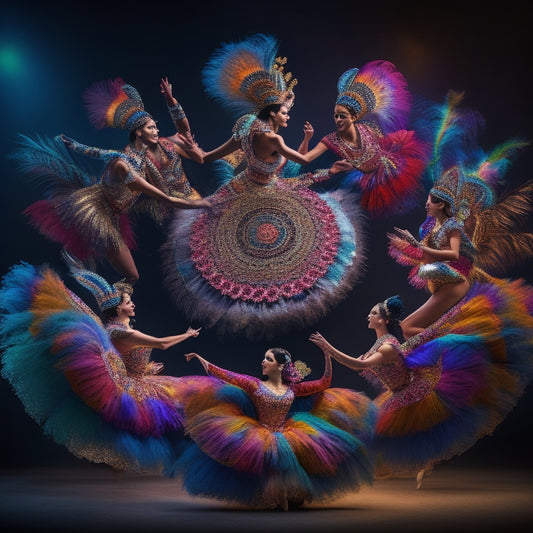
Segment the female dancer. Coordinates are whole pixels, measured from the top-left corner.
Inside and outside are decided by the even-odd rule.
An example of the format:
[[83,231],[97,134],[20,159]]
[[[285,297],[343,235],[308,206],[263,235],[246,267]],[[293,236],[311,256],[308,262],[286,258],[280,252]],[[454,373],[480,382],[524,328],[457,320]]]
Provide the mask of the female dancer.
[[312,334],[310,340],[340,363],[358,372],[381,391],[374,401],[379,411],[373,443],[377,475],[416,476],[418,489],[425,473],[436,464],[465,452],[484,436],[489,435],[513,408],[533,376],[533,365],[528,354],[533,346],[533,291],[531,287],[515,287],[514,293],[492,288],[487,284],[481,284],[473,289],[460,309],[431,327],[433,340],[419,338],[417,344],[412,341],[400,344],[401,334],[400,320],[403,314],[403,304],[397,295],[375,305],[368,314],[368,327],[375,330],[377,340],[367,353],[354,358],[334,347],[319,333]]
[[360,275],[364,251],[359,208],[348,192],[336,196],[316,193],[311,187],[350,165],[339,161],[331,169],[292,177],[282,177],[288,167],[287,159],[301,164],[304,156],[286,146],[278,130],[287,126],[288,112],[294,97],[292,90],[296,80],[283,72],[283,60],[274,60],[278,45],[272,37],[257,35],[243,42],[224,46],[214,54],[204,71],[204,81],[208,92],[241,115],[234,127],[232,138],[216,149],[204,154],[204,162],[226,157],[245,161],[245,170],[235,161],[237,171],[226,161],[220,162],[229,172],[229,179],[209,198],[215,208],[211,212],[176,215],[162,250],[166,284],[176,303],[190,319],[216,326],[221,333],[244,332],[252,339],[295,325],[301,325],[320,316],[347,294]]
[[[201,196],[188,180],[183,167],[183,158],[202,162],[201,156],[197,151],[188,149],[193,140],[189,121],[182,107],[172,93],[172,86],[166,77],[160,81],[160,89],[165,98],[166,105],[176,130],[176,134],[166,137],[160,137],[158,127],[152,123],[153,135],[144,136],[141,148],[144,152],[143,156],[146,164],[145,171],[147,181],[162,191],[168,196],[193,200],[199,200]],[[98,129],[105,127],[118,128],[129,131],[129,142],[125,149],[126,154],[140,151],[137,138],[143,130],[130,128],[128,123],[124,122],[123,112],[116,110],[117,104],[124,108],[132,99],[142,106],[140,97],[134,88],[124,82],[120,77],[116,79],[96,82],[85,91],[83,95],[91,123]],[[134,214],[141,212],[148,213],[160,226],[169,219],[173,208],[149,196],[144,195],[140,197],[133,207]]]
[[406,230],[395,228],[398,235],[388,234],[391,251],[391,255],[395,256],[395,249],[401,249],[407,243],[418,249],[422,264],[417,271],[418,278],[427,280],[427,286],[432,295],[428,300],[402,322],[403,334],[408,338],[422,331],[462,299],[470,289],[469,275],[473,266],[475,255],[475,247],[465,231],[464,226],[453,216],[455,212],[450,203],[442,198],[447,195],[442,183],[430,191],[426,203],[426,212],[433,222],[430,227],[426,224],[423,237],[420,243]]
[[[167,194],[147,181],[147,148],[158,141],[158,131],[155,121],[144,109],[141,99],[135,89],[119,80],[111,94],[115,99],[108,105],[106,117],[116,127],[127,129],[132,132],[132,142],[126,152],[88,147],[62,135],[52,140],[44,138],[31,139],[22,135],[21,148],[12,155],[19,163],[22,170],[44,181],[47,186],[46,198],[36,202],[25,209],[24,214],[28,216],[31,224],[48,238],[63,245],[68,252],[82,260],[105,258],[114,269],[132,285],[140,278],[131,250],[136,246],[129,219],[130,212],[142,194],[173,208],[194,209],[209,207],[207,199],[193,199]],[[81,164],[66,150],[65,146],[72,152],[103,160],[106,164],[100,177],[93,175],[85,163]]]
[[229,371],[214,365],[195,353],[185,354],[187,361],[197,358],[208,374],[220,380],[219,386],[202,387],[184,403],[187,433],[194,443],[177,461],[172,474],[181,478],[188,493],[259,507],[278,507],[284,510],[312,501],[324,501],[372,483],[372,461],[365,446],[372,436],[375,410],[371,401],[363,394],[352,390],[329,388],[331,380],[331,360],[325,355],[325,370],[321,379],[305,382],[301,381],[311,370],[301,361],[293,363],[290,353],[282,348],[270,348],[265,353],[261,364],[263,380]]
[[4,277],[0,288],[2,367],[2,375],[11,385],[28,413],[55,442],[66,447],[76,457],[110,465],[113,469],[145,473],[161,473],[175,461],[183,445],[183,412],[180,400],[182,386],[187,379],[160,375],[163,365],[149,360],[153,348],[165,350],[199,334],[199,329],[188,328],[185,333],[160,338],[147,335],[131,327],[130,320],[135,315],[131,286],[122,282],[111,286],[101,277],[89,271],[79,269],[75,262],[70,264],[75,279],[94,294],[102,313],[102,319],[86,304],[66,287],[55,271],[45,266],[38,268],[24,262],[12,268]]
[[304,126],[304,138],[298,150],[305,155],[306,161],[312,161],[329,150],[337,157],[349,161],[353,168],[341,186],[351,186],[357,183],[361,191],[361,206],[374,218],[406,213],[416,205],[422,192],[422,177],[427,158],[427,146],[417,138],[414,131],[406,130],[410,108],[410,96],[405,79],[391,62],[380,60],[367,63],[361,69],[353,68],[343,73],[337,83],[338,95],[335,103],[334,114],[336,130],[322,138],[313,149],[309,151],[309,143],[314,133],[312,125],[307,121]]
[[[508,257],[498,267],[530,254],[524,252],[532,241],[524,232],[514,238],[512,224],[530,209],[527,202],[533,198],[532,184],[524,186],[508,200],[496,207],[496,185],[501,184],[504,171],[508,168],[510,155],[525,144],[517,139],[500,145],[490,154],[486,154],[474,144],[477,125],[468,112],[457,109],[462,96],[450,91],[443,106],[434,106],[431,115],[440,119],[425,127],[433,137],[433,152],[432,163],[428,168],[428,175],[432,185],[426,203],[427,218],[420,228],[420,242],[408,230],[395,228],[396,234],[389,234],[389,253],[398,263],[411,267],[409,282],[417,288],[425,288],[432,294],[426,302],[402,321],[403,334],[408,338],[421,332],[465,297],[469,291],[473,281],[495,281],[482,270],[489,268],[488,259]],[[505,239],[508,243],[496,253],[487,251],[502,244]],[[475,220],[483,216],[484,228],[477,228]],[[491,232],[495,237],[498,229],[498,239],[491,242]],[[469,237],[475,234],[474,242]]]

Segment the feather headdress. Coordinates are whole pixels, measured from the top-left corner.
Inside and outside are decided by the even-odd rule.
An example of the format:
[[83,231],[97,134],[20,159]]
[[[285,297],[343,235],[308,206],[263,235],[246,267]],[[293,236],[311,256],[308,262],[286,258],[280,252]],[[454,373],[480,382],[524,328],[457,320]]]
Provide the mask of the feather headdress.
[[411,105],[411,99],[404,76],[400,73],[392,63],[382,60],[376,60],[368,63],[359,69],[353,68],[346,71],[341,75],[337,83],[338,94],[336,104],[346,106],[353,110],[359,121],[363,116],[367,120],[373,120],[377,122],[384,133],[406,128]]
[[484,210],[495,203],[496,191],[509,167],[511,157],[528,143],[520,139],[511,139],[500,145],[488,153],[478,146],[477,140],[479,131],[484,123],[480,114],[472,110],[459,108],[464,93],[449,91],[443,104],[429,106],[425,117],[418,125],[417,130],[422,137],[429,136],[433,147],[432,158],[427,168],[428,177],[431,184],[430,194],[449,203],[454,216],[460,220],[464,220],[475,211]]
[[277,40],[271,36],[261,34],[257,34],[245,40],[237,43],[223,43],[219,49],[214,52],[202,71],[202,79],[207,94],[220,102],[238,116],[250,113],[256,114],[268,105],[282,103],[291,106],[294,98],[293,89],[297,82],[290,72],[286,74],[284,70],[287,59],[276,57],[278,48]]
[[147,120],[153,117],[145,111],[143,102],[137,90],[120,78],[112,80],[105,80],[97,82],[84,91],[83,96],[88,113],[90,122],[98,129],[106,127],[117,128],[132,131],[144,125]]
[[103,277],[92,271],[86,269],[81,262],[64,250],[62,250],[62,257],[76,281],[89,290],[94,296],[101,311],[104,311],[120,304],[123,294],[127,294],[131,295],[133,292],[133,287],[124,281],[120,281],[113,284],[108,283]]

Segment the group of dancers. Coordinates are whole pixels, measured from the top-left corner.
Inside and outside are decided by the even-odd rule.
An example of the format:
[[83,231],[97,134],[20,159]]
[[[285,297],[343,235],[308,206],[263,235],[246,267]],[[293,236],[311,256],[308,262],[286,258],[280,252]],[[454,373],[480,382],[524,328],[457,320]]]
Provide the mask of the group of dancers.
[[[51,267],[19,263],[2,277],[0,300],[2,374],[43,432],[76,456],[120,470],[176,477],[188,493],[256,507],[290,509],[307,503],[327,501],[371,485],[378,476],[414,476],[417,488],[434,465],[463,453],[498,426],[515,406],[533,377],[533,289],[525,280],[505,278],[505,267],[530,259],[533,237],[523,219],[532,212],[533,182],[503,196],[499,193],[513,154],[527,143],[513,138],[487,153],[478,144],[481,116],[462,107],[461,95],[450,91],[443,103],[413,103],[404,76],[388,61],[374,61],[341,74],[333,113],[336,129],[310,148],[314,130],[307,122],[299,149],[289,148],[278,131],[287,126],[297,80],[287,72],[275,38],[261,33],[239,42],[220,45],[202,71],[207,94],[236,114],[231,138],[208,152],[196,143],[186,116],[165,77],[160,86],[177,131],[172,137],[163,137],[136,90],[119,78],[94,84],[83,95],[94,126],[128,130],[129,142],[124,150],[93,148],[61,134],[53,139],[23,137],[13,155],[23,173],[39,178],[45,186],[45,198],[27,207],[24,215],[44,236],[63,245],[62,256],[73,278],[94,296],[99,313],[79,297]],[[308,337],[324,354],[323,377],[305,381],[311,370],[282,347],[270,347],[261,358],[261,379],[222,368],[196,353],[186,353],[186,361],[199,360],[204,375],[164,376],[162,365],[151,360],[151,350],[168,348],[200,334],[200,327],[159,339],[134,328],[134,285],[145,282],[134,261],[133,217],[149,213],[167,235],[161,251],[167,294],[188,319],[226,334],[256,337],[313,324],[348,294],[363,275],[367,247],[363,221],[405,213],[425,202],[427,216],[417,237],[401,227],[390,230],[388,253],[401,265],[410,267],[409,282],[430,295],[426,303],[406,316],[402,300],[396,294],[370,307],[367,326],[376,332],[376,342],[365,354],[353,356],[339,349],[317,331]],[[182,157],[200,164],[212,163],[220,185],[203,198],[185,177]],[[354,389],[332,387],[332,360],[356,371],[377,388],[374,399]],[[329,168],[300,171],[328,152],[334,160]],[[96,272],[104,259],[121,279],[112,283]],[[96,176],[83,161],[88,157],[102,161],[103,171]]]

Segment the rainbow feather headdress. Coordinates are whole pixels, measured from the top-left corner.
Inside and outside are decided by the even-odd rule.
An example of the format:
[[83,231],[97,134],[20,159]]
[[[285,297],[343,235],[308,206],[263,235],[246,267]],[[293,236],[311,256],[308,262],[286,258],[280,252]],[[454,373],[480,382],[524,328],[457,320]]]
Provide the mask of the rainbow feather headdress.
[[90,291],[94,296],[101,311],[104,311],[120,304],[123,294],[127,294],[132,295],[134,286],[122,280],[112,284],[109,283],[101,276],[92,271],[85,269],[82,264],[65,250],[62,250],[61,254],[71,273],[75,280]]
[[404,76],[400,73],[392,63],[384,60],[376,60],[368,63],[359,69],[353,68],[346,71],[341,75],[337,83],[338,94],[336,104],[348,107],[353,110],[358,120],[363,117],[367,120],[375,120],[385,133],[406,128],[411,105],[411,99]]
[[223,43],[219,49],[214,52],[202,71],[202,79],[207,94],[220,102],[238,116],[250,113],[257,114],[262,109],[272,104],[286,104],[289,108],[293,105],[294,96],[293,89],[297,82],[290,72],[286,73],[284,69],[288,58],[277,57],[278,44],[275,38],[262,34],[257,34],[245,40],[237,43]]
[[108,127],[126,130],[130,132],[144,125],[152,116],[144,110],[144,105],[138,91],[132,86],[127,84],[120,78],[96,82],[83,92],[82,96],[88,111],[90,122],[98,129]]
[[429,193],[449,203],[454,216],[460,220],[464,220],[474,211],[484,210],[494,204],[496,188],[503,180],[504,175],[511,164],[510,160],[517,150],[529,144],[521,139],[511,139],[499,145],[488,154],[477,145],[477,135],[483,121],[479,114],[468,109],[464,110],[459,107],[465,93],[449,91],[443,104],[433,107],[430,114],[435,118],[432,131],[433,157],[427,169],[432,186]]

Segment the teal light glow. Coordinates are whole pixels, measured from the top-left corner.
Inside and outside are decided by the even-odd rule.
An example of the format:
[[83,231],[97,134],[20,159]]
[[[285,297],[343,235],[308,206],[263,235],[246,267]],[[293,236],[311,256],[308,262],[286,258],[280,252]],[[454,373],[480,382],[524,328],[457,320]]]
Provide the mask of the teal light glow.
[[16,76],[22,73],[22,59],[20,55],[14,47],[5,45],[0,48],[0,72],[5,76]]

